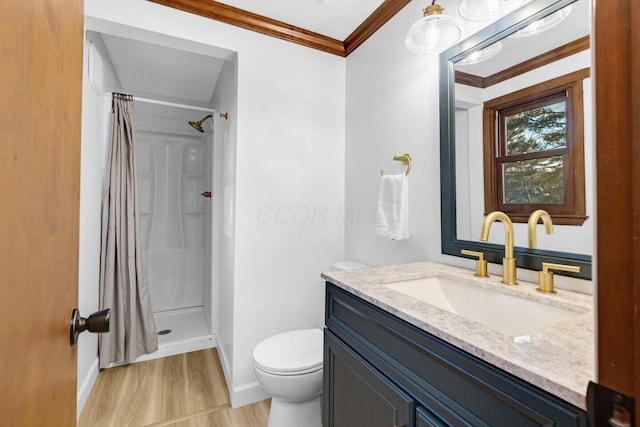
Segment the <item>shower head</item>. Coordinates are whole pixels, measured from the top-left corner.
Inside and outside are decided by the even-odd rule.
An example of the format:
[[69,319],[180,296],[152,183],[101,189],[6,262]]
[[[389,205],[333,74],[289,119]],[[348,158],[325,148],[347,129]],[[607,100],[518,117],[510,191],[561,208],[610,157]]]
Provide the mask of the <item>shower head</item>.
[[188,122],[190,126],[191,126],[198,131],[202,133],[204,133],[204,129],[202,127],[202,123],[209,118],[210,118],[213,116],[210,114],[198,121],[190,121]]

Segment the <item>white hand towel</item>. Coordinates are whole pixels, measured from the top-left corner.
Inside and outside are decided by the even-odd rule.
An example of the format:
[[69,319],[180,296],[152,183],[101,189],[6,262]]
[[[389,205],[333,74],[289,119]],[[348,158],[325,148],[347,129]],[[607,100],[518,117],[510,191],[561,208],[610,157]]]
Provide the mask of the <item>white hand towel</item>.
[[398,175],[384,175],[381,177],[376,210],[376,220],[374,234],[379,236],[386,237],[396,240],[400,240],[409,238],[409,232],[408,213],[409,209],[408,196],[408,177],[404,174]]

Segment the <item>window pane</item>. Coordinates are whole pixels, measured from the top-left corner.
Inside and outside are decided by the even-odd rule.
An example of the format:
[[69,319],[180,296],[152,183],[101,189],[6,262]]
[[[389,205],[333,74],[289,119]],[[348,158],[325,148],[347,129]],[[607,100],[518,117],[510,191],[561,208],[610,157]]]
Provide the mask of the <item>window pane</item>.
[[548,203],[563,204],[563,160],[562,156],[555,156],[545,158],[503,163],[503,204],[527,204]]
[[505,115],[506,136],[506,154],[511,155],[542,151],[566,146],[566,101],[556,103],[534,108],[510,115]]

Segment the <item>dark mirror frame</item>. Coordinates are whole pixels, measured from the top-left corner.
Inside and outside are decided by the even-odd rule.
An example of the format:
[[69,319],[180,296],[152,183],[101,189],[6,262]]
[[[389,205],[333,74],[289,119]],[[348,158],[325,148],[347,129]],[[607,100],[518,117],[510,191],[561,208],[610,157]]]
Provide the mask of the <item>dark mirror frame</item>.
[[[455,145],[455,85],[454,64],[474,51],[485,47],[500,40],[533,22],[562,8],[577,0],[534,0],[440,54],[440,134],[441,200],[441,233],[442,253],[460,257],[471,258],[460,253],[463,248],[482,252],[490,263],[502,264],[505,246],[478,241],[460,240],[457,236]],[[592,276],[592,256],[577,254],[520,247],[516,247],[514,256],[518,268],[541,271],[543,262],[577,265],[581,268],[581,273],[572,273],[558,272],[558,274],[590,280]]]

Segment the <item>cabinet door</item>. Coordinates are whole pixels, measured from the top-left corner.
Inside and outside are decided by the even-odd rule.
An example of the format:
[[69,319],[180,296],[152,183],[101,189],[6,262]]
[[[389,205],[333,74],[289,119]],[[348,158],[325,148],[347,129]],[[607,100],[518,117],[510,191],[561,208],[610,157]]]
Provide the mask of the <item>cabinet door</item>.
[[324,427],[414,427],[413,416],[415,409],[415,404],[414,400],[352,350],[345,345],[329,331],[325,330],[324,399]]

